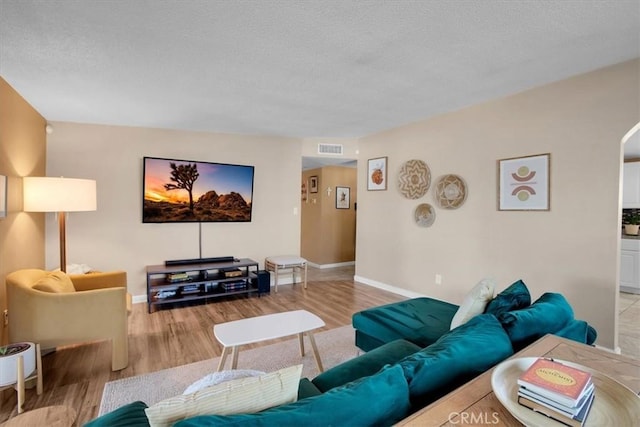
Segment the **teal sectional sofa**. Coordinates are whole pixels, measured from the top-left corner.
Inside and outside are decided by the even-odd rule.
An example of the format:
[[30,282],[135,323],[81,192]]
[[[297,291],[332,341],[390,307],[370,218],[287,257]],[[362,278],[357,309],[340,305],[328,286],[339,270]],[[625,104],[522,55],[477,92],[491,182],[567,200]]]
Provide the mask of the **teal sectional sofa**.
[[[427,298],[420,298],[370,309],[353,315],[353,324],[356,329],[356,341],[361,348],[366,347],[367,352],[328,370],[312,379],[303,378],[300,382],[297,401],[255,413],[231,415],[202,415],[179,421],[176,427],[229,426],[339,426],[343,425],[374,426],[389,426],[403,419],[507,358],[516,351],[549,332],[588,344],[595,342],[596,332],[586,322],[574,319],[571,307],[561,294],[547,292],[532,304],[525,284],[518,281],[499,294],[487,305],[486,312],[451,330],[448,326],[458,307],[454,305]],[[135,402],[88,423],[92,427],[147,426],[143,402]]]

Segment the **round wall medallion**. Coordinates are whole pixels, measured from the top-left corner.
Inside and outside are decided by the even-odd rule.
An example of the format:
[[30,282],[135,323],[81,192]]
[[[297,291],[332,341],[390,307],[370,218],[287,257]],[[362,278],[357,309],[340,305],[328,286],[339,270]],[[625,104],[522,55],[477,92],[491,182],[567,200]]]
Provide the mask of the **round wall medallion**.
[[435,189],[436,193],[435,197],[439,207],[446,209],[456,209],[461,206],[465,202],[467,195],[466,183],[464,181],[459,175],[448,174],[440,178],[436,184],[436,188]]
[[426,204],[419,204],[416,208],[414,212],[414,218],[417,225],[423,227],[430,227],[434,222],[436,218],[436,214],[435,210],[432,205],[424,203]]
[[398,187],[401,194],[410,199],[416,199],[425,195],[431,183],[431,178],[430,171],[426,163],[420,160],[409,160],[402,165],[398,177]]

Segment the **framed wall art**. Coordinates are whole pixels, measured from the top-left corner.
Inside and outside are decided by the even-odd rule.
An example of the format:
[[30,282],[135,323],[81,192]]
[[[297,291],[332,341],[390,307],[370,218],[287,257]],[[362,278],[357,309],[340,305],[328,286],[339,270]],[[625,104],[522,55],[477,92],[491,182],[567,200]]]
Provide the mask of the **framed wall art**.
[[350,187],[339,187],[339,185],[336,189],[336,209],[350,209]]
[[371,191],[382,190],[387,190],[387,157],[379,157],[379,158],[368,159],[367,180],[367,190]]
[[528,211],[550,211],[550,153],[498,160],[498,211],[515,211],[519,210]]
[[310,193],[317,193],[318,191],[318,176],[311,176],[309,181],[310,183]]

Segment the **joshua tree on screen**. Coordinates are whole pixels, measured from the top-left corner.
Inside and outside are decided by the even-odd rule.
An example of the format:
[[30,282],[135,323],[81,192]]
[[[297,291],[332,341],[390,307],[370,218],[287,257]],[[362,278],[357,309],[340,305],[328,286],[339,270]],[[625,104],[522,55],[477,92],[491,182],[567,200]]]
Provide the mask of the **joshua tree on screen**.
[[199,178],[199,174],[196,164],[177,165],[171,161],[170,166],[172,170],[170,179],[175,183],[169,183],[164,185],[165,190],[170,191],[168,190],[184,189],[188,191],[189,197],[189,207],[192,213],[194,208],[193,201],[193,196],[192,192],[195,181]]

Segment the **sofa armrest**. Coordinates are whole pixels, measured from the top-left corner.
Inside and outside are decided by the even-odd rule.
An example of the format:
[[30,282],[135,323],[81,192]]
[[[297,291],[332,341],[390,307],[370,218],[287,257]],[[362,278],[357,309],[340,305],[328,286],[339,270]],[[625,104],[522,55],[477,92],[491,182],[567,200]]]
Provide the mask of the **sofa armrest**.
[[113,271],[111,272],[101,272],[73,275],[69,275],[72,281],[76,291],[83,291],[119,287],[127,288],[127,276],[125,271]]

